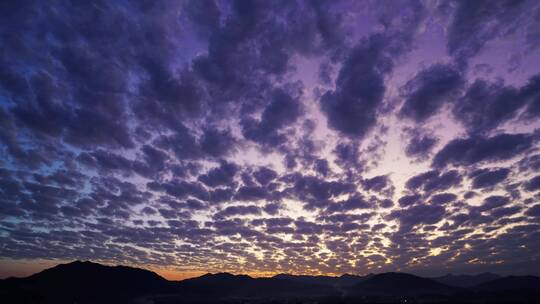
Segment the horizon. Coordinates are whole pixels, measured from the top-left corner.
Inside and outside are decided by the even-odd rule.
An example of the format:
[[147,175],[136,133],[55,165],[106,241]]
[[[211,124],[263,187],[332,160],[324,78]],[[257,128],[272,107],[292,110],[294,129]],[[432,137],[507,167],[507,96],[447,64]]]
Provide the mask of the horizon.
[[0,280],[0,294],[11,303],[33,303],[37,301],[45,303],[99,303],[207,303],[288,303],[292,300],[303,303],[307,301],[327,304],[340,303],[402,303],[406,302],[441,303],[445,300],[449,303],[530,303],[536,301],[540,295],[540,276],[504,276],[488,273],[473,275],[461,275],[434,277],[424,277],[402,272],[386,272],[361,276],[312,276],[281,274],[270,277],[253,277],[244,274],[218,273],[208,273],[191,279],[170,281],[152,271],[120,265],[109,266],[87,261],[78,261],[62,264],[26,278],[18,279]]
[[0,278],[34,273],[59,261],[92,260],[111,264],[142,265],[169,278],[186,278],[209,272],[246,273],[256,275],[284,273],[329,274],[361,274],[397,271],[428,277],[450,273],[540,274],[540,17],[540,1],[442,0],[324,0],[264,1],[253,0],[81,1],[53,1],[3,1],[0,9]]
[[[34,272],[29,275],[17,276],[0,277],[0,279],[15,278],[24,278],[41,272],[48,269],[61,265],[67,265],[77,263],[87,263],[111,267],[115,267],[120,266],[141,269],[153,272],[165,279],[169,281],[181,281],[206,275],[213,275],[226,274],[236,276],[247,276],[251,278],[272,278],[279,275],[296,276],[327,277],[338,278],[344,276],[351,276],[364,277],[374,275],[392,273],[397,273],[410,274],[425,278],[435,278],[447,276],[459,276],[463,275],[468,276],[495,275],[503,277],[508,276],[515,276],[515,274],[505,275],[490,272],[472,273],[453,273],[451,272],[436,276],[424,276],[412,273],[397,271],[391,271],[375,273],[361,274],[356,274],[346,273],[331,275],[316,274],[296,273],[288,273],[284,272],[264,275],[262,274],[238,273],[225,272],[204,272],[197,275],[185,277],[180,279],[169,278],[162,274],[164,270],[158,270],[151,268],[146,268],[142,266],[132,266],[120,264],[110,264],[97,262],[89,260],[74,260],[70,262],[58,263]],[[527,276],[527,274],[521,274],[521,276]]]

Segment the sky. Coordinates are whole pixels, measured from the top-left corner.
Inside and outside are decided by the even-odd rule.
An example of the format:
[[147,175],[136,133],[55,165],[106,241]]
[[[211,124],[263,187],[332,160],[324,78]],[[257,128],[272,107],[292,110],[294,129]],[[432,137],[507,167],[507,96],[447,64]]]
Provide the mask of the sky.
[[209,272],[228,272],[264,276],[279,273],[340,275],[400,271],[432,276],[453,273],[540,274],[540,1],[352,1],[222,1],[204,0],[182,1],[0,1],[0,277],[24,276],[59,263],[78,260],[151,268],[169,279],[179,279]]

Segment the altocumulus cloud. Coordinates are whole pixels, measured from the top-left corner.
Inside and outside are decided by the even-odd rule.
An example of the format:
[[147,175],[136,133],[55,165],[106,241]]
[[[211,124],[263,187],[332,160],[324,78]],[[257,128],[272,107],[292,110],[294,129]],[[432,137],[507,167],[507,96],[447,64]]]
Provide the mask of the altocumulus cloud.
[[[374,271],[403,270],[437,274],[455,266],[468,271],[540,272],[539,223],[540,168],[539,137],[540,66],[528,63],[539,61],[534,29],[538,27],[538,1],[441,1],[435,6],[420,0],[383,2],[343,1],[113,1],[57,1],[47,3],[36,1],[3,1],[0,5],[0,235],[0,259],[60,260],[87,259],[109,262],[170,267],[179,272],[188,271],[368,273]],[[512,56],[502,58],[493,51],[497,43],[506,44]]]

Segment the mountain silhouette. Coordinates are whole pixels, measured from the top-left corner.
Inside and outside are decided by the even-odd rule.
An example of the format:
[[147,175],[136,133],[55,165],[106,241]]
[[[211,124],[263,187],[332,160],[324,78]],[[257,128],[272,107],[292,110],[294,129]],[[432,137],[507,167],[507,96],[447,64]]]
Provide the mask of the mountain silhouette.
[[107,266],[90,262],[75,261],[71,263],[59,265],[22,279],[8,279],[0,284],[0,293],[11,299],[10,303],[90,303],[111,301],[115,302],[128,301],[133,298],[147,294],[170,292],[173,286],[170,282],[153,272],[141,269],[122,266]]
[[434,280],[438,282],[449,286],[460,287],[464,288],[471,287],[500,278],[500,276],[496,274],[490,273],[481,273],[483,274],[471,275],[458,275],[448,274],[444,276],[432,278]]
[[[532,276],[517,276],[501,277],[492,274],[473,276],[452,275],[431,279],[404,273],[386,273],[363,276],[345,275],[338,277],[281,274],[267,278],[255,278],[245,275],[236,275],[228,273],[206,274],[202,276],[181,281],[168,281],[152,271],[123,266],[107,266],[90,262],[77,261],[56,266],[25,278],[13,278],[0,280],[0,299],[3,303],[16,304],[83,303],[148,303],[161,304],[184,303],[188,304],[235,303],[266,303],[317,302],[322,304],[341,303],[384,303],[415,302],[432,303],[436,302],[459,303],[533,303],[540,298],[540,278]],[[490,280],[466,288],[475,280]],[[464,280],[461,287],[454,282],[460,278]],[[437,280],[446,280],[450,284],[444,284]]]

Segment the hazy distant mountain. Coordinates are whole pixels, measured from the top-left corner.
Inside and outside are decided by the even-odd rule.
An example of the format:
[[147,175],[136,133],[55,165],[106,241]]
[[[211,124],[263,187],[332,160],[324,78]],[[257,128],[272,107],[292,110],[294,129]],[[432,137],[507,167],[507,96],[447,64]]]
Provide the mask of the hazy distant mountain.
[[444,276],[432,278],[434,280],[443,284],[456,287],[471,287],[490,281],[500,278],[500,276],[496,274],[490,273],[481,273],[483,274],[471,275],[458,275],[448,274]]
[[[238,303],[282,303],[315,301],[322,304],[339,303],[390,303],[399,302],[404,299],[426,303],[440,301],[456,303],[503,303],[507,302],[527,303],[536,301],[540,295],[540,278],[531,276],[497,278],[469,288],[453,287],[435,280],[404,273],[387,273],[364,276],[345,275],[338,277],[279,274],[271,278],[255,278],[245,275],[235,275],[227,273],[208,274],[195,278],[175,282],[169,281],[150,271],[122,266],[111,267],[89,262],[76,262],[60,265],[25,278],[0,280],[0,303],[16,304],[21,303],[59,303],[147,303],[162,304],[183,303],[187,304]],[[440,277],[447,280],[461,278],[469,284],[474,280],[488,280],[488,274],[478,276],[448,276]]]

